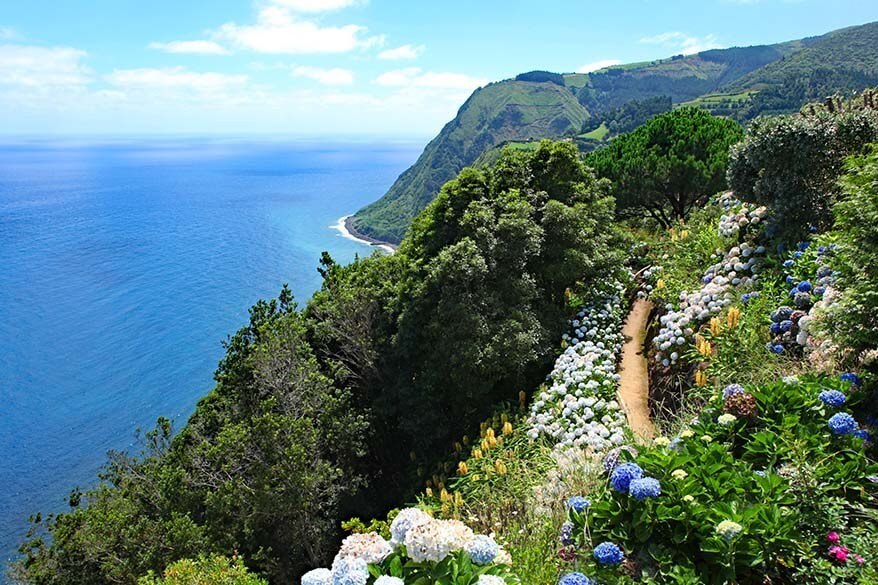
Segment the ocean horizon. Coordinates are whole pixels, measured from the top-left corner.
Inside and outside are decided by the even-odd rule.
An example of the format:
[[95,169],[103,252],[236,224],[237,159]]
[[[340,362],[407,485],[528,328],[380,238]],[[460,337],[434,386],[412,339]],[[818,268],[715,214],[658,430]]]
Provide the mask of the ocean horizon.
[[64,512],[70,489],[94,486],[108,450],[138,451],[136,429],[150,430],[159,416],[169,417],[179,430],[198,402],[213,386],[212,374],[224,351],[220,342],[246,323],[248,308],[260,298],[273,298],[287,282],[301,307],[320,285],[317,263],[323,250],[345,263],[377,249],[342,232],[344,217],[380,197],[421,151],[424,143],[408,140],[314,142],[273,137],[160,137],[0,138],[0,404],[0,455],[5,463],[0,470],[0,559],[10,560],[28,528],[27,517],[34,512]]

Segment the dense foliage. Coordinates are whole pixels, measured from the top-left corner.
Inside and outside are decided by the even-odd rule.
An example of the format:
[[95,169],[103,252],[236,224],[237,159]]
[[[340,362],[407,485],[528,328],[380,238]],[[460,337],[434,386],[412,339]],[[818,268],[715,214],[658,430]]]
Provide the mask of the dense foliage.
[[[594,495],[587,510],[570,512],[574,527],[571,538],[584,563],[610,583],[625,582],[647,575],[657,583],[764,583],[766,576],[774,582],[827,582],[840,577],[864,584],[877,575],[865,575],[855,562],[843,570],[829,562],[825,534],[835,531],[844,535],[851,554],[871,554],[876,543],[878,486],[869,479],[878,469],[866,456],[864,438],[840,431],[832,422],[836,413],[854,409],[864,394],[844,380],[811,377],[746,388],[732,384],[722,393],[717,393],[692,426],[671,441],[661,438],[637,454],[636,464],[617,462],[608,465],[609,484]],[[604,541],[616,543],[630,561],[627,578],[614,567],[603,566],[595,548],[596,563],[591,559],[593,546]],[[838,393],[845,405],[826,404],[823,398],[828,391]]]
[[138,581],[138,585],[267,585],[266,581],[249,572],[239,559],[232,560],[218,555],[207,557],[199,557],[195,559],[183,559],[168,566],[161,577],[153,575],[145,576]]
[[613,272],[620,262],[619,236],[612,224],[613,204],[605,184],[584,167],[573,144],[544,142],[532,152],[508,151],[493,169],[466,170],[421,214],[397,254],[372,256],[341,267],[325,254],[320,269],[326,279],[304,312],[297,311],[287,289],[275,300],[252,307],[250,324],[231,337],[216,374],[217,386],[201,403],[185,428],[172,441],[167,423],[148,436],[148,448],[140,458],[116,454],[107,466],[101,486],[86,493],[71,511],[38,524],[16,570],[31,583],[130,583],[150,570],[159,575],[170,562],[200,553],[239,554],[247,565],[275,582],[288,582],[308,568],[329,562],[343,512],[377,514],[407,497],[419,481],[418,470],[430,465],[454,438],[474,427],[498,403],[536,385],[545,373],[569,310],[568,291]]
[[608,147],[589,155],[587,160],[600,176],[611,180],[618,211],[622,216],[647,213],[664,227],[687,217],[691,211],[703,205],[711,196],[725,187],[725,175],[729,147],[743,137],[743,130],[736,122],[712,116],[702,110],[688,107],[678,109],[655,117],[636,130],[613,140]]
[[657,96],[657,97],[640,100],[633,100],[620,107],[594,117],[583,128],[583,132],[587,132],[596,128],[605,123],[611,135],[629,132],[641,125],[654,116],[666,112],[672,108],[672,99],[668,96]]
[[873,371],[878,370],[878,283],[878,147],[874,146],[868,155],[848,160],[845,176],[841,180],[842,200],[833,207],[836,219],[834,233],[837,245],[834,261],[840,272],[838,285],[842,293],[837,302],[827,309],[827,313],[821,321],[830,336],[843,351],[848,364],[867,368]]
[[819,109],[806,115],[782,116],[759,119],[751,125],[744,141],[730,151],[728,173],[729,185],[741,199],[773,206],[779,213],[778,226],[782,235],[792,243],[806,234],[812,225],[824,229],[830,226],[832,221],[832,207],[840,192],[837,182],[847,156],[863,152],[868,144],[878,140],[878,110],[853,102],[831,109]]

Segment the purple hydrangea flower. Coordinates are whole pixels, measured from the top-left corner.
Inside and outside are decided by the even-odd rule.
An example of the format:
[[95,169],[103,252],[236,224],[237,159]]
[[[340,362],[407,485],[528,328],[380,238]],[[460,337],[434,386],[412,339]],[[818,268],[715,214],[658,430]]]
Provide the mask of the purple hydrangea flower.
[[559,540],[563,546],[568,546],[574,543],[573,532],[575,527],[573,523],[569,521],[565,521],[562,525],[559,536]]
[[738,384],[730,384],[723,389],[723,399],[726,400],[732,396],[737,394],[741,394],[745,392],[744,388]]

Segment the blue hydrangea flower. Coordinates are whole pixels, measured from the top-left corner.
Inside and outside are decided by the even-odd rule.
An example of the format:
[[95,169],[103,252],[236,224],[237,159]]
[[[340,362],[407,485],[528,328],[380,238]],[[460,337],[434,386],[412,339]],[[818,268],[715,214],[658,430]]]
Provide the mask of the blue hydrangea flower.
[[557,585],[595,585],[595,582],[594,582],[583,574],[578,572],[572,572],[566,574],[560,578]]
[[473,563],[477,565],[487,565],[492,562],[499,552],[499,546],[494,539],[486,535],[477,535],[466,547],[466,551]]
[[730,384],[723,389],[723,400],[727,400],[732,396],[737,394],[741,394],[745,392],[744,388],[738,384]]
[[589,500],[581,496],[574,496],[569,498],[566,504],[567,509],[572,509],[575,511],[580,513],[586,509],[590,504]]
[[858,425],[854,417],[847,413],[841,412],[833,415],[828,422],[828,426],[833,434],[840,435],[851,434],[858,429]]
[[[803,251],[807,249],[810,245],[810,241],[803,241],[798,244],[797,248],[799,251]],[[816,227],[811,226],[813,229],[809,228],[812,233],[816,231]]]
[[620,547],[613,543],[609,542],[603,542],[595,547],[593,554],[594,558],[602,565],[619,565],[624,559],[624,554]]
[[764,477],[766,476],[766,471],[762,470],[756,470],[753,472],[757,475]]
[[798,283],[797,287],[800,292],[810,292],[812,289],[812,285],[809,281],[805,280]]
[[871,436],[869,432],[863,429],[860,429],[853,432],[853,436],[854,436],[865,441],[871,441]]
[[819,286],[814,289],[814,294],[817,296],[823,296],[825,293],[826,288],[822,286]]
[[795,279],[791,276],[786,276],[785,281],[787,284],[791,285],[795,283]]
[[562,545],[566,546],[570,545],[574,543],[573,532],[575,528],[573,522],[567,521],[562,524],[559,536],[559,540]]
[[846,396],[841,392],[837,390],[824,390],[819,393],[818,397],[825,405],[832,407],[837,408],[845,404],[846,400]]
[[794,263],[795,262],[791,259],[789,259],[783,262],[783,266],[786,268],[790,268],[793,267]]
[[840,375],[840,380],[849,382],[854,385],[858,386],[862,383],[859,378],[856,374],[848,372]]
[[661,495],[661,488],[659,480],[648,477],[637,479],[631,481],[629,487],[629,494],[639,501],[652,497],[657,497]]
[[774,335],[779,335],[781,332],[781,327],[780,323],[772,323],[770,326],[770,332]]
[[780,354],[784,353],[785,350],[782,344],[774,344],[768,343],[766,347],[773,353],[776,354]]
[[641,468],[634,463],[622,463],[614,468],[610,478],[610,483],[614,490],[621,493],[627,493],[632,480],[643,478],[643,472]]
[[331,571],[332,585],[366,585],[370,575],[368,569],[367,563],[362,559],[353,557],[336,557],[333,563]]

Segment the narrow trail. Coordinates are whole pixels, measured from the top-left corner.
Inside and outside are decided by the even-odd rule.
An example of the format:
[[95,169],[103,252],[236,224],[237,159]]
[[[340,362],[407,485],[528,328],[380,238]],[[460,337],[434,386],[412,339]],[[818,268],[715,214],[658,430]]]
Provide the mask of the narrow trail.
[[636,435],[642,438],[651,438],[655,436],[656,430],[651,420],[648,401],[649,391],[648,369],[647,358],[642,354],[648,318],[652,307],[651,301],[637,298],[623,326],[624,343],[620,368],[620,381],[618,391],[619,400],[626,413],[629,426]]

